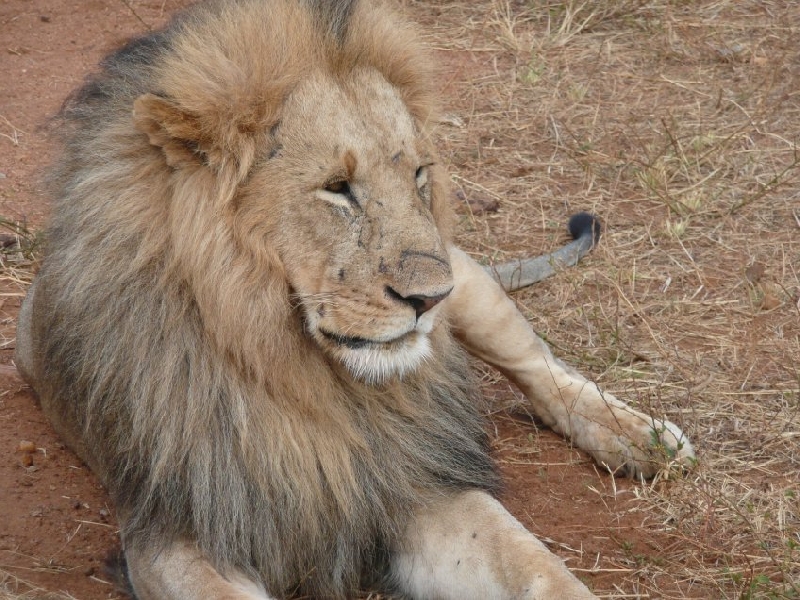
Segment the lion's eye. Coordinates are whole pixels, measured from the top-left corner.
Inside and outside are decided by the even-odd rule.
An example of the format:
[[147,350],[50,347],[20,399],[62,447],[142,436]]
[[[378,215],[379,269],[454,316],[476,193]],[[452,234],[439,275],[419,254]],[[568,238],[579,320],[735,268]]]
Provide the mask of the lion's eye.
[[329,182],[324,186],[325,191],[335,194],[338,194],[347,196],[351,195],[350,185],[347,180],[334,180],[336,181]]
[[324,184],[317,192],[317,196],[321,199],[330,204],[352,211],[360,208],[358,201],[348,180],[339,178],[341,179],[332,179]]
[[417,168],[415,175],[416,183],[419,196],[426,206],[430,207],[431,201],[431,190],[429,174],[429,165],[424,165]]
[[428,182],[428,170],[427,166],[420,166],[416,171],[415,178],[418,189],[422,190],[426,186]]

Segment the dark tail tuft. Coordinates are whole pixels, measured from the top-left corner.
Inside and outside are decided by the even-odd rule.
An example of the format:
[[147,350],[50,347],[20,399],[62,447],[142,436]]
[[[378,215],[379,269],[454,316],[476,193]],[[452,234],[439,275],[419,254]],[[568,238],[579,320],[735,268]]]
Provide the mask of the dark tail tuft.
[[593,214],[586,212],[580,212],[571,216],[568,223],[568,228],[571,235],[576,240],[582,237],[587,237],[591,236],[594,245],[599,241],[602,231],[602,227],[598,218]]
[[136,599],[128,574],[126,559],[122,548],[115,548],[110,551],[105,559],[104,572],[114,585],[116,591],[126,595],[131,600]]

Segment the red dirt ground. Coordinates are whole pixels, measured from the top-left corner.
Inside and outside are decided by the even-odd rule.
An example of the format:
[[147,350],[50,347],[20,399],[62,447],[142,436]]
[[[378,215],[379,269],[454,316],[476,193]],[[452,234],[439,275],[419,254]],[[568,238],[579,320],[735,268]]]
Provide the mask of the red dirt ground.
[[[107,552],[118,542],[112,508],[101,487],[80,461],[61,444],[45,420],[30,391],[13,369],[14,326],[21,288],[0,290],[0,303],[0,499],[0,583],[15,593],[65,592],[78,599],[90,600],[119,597],[104,577],[101,566]],[[34,230],[42,225],[48,212],[48,202],[39,191],[37,180],[51,153],[45,130],[47,119],[101,57],[127,37],[164,21],[167,15],[183,3],[175,0],[150,0],[134,3],[135,12],[122,0],[4,0],[0,5],[0,186],[0,216],[27,222]],[[600,562],[600,557],[624,547],[633,555],[648,555],[655,532],[627,507],[633,497],[631,484],[598,472],[587,459],[550,432],[538,432],[532,423],[499,413],[492,418],[496,449],[507,483],[504,501],[520,520],[559,553],[599,593],[612,589],[627,569]],[[31,466],[17,449],[25,439],[36,444]],[[486,390],[506,401],[514,392],[502,383]],[[598,573],[590,573],[598,562],[605,567]]]

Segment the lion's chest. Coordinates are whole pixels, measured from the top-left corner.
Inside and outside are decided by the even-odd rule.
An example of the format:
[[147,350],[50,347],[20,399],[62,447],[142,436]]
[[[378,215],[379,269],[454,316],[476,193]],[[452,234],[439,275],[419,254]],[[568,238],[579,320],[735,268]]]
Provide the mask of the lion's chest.
[[288,588],[300,585],[305,594],[346,595],[366,577],[371,579],[392,551],[410,515],[428,495],[466,488],[494,489],[498,481],[488,451],[480,413],[470,400],[466,378],[456,377],[448,381],[411,386],[394,392],[382,391],[369,398],[349,398],[344,395],[332,400],[323,419],[318,412],[311,415],[281,415],[274,425],[262,467],[254,540],[261,540],[255,561],[257,569],[269,581],[283,580]]

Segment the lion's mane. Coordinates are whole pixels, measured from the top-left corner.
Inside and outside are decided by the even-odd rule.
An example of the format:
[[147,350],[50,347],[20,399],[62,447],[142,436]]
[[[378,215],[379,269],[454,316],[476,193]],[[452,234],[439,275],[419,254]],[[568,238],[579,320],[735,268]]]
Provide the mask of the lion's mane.
[[[358,382],[325,356],[305,332],[277,253],[265,235],[257,252],[241,238],[261,226],[238,213],[236,199],[286,97],[308,71],[322,68],[341,77],[361,65],[376,69],[399,90],[410,112],[424,124],[431,109],[429,71],[410,32],[383,8],[362,3],[289,0],[240,0],[199,5],[176,18],[167,28],[135,40],[111,55],[63,107],[64,151],[50,182],[55,203],[45,259],[36,283],[35,336],[40,341],[38,392],[47,411],[59,411],[56,427],[102,479],[118,508],[125,545],[160,544],[183,537],[192,538],[220,571],[234,566],[275,585],[271,592],[343,597],[360,585],[395,542],[411,508],[448,489],[494,488],[497,484],[465,360],[445,326],[432,333],[433,358],[414,373],[377,387]],[[145,94],[178,100],[195,117],[186,125],[201,133],[197,144],[173,148],[170,162],[147,138],[147,125],[132,116],[135,100]],[[446,234],[448,201],[439,191],[434,200],[433,214]],[[262,192],[268,198],[282,189],[277,180]],[[203,164],[189,165],[199,155]]]

